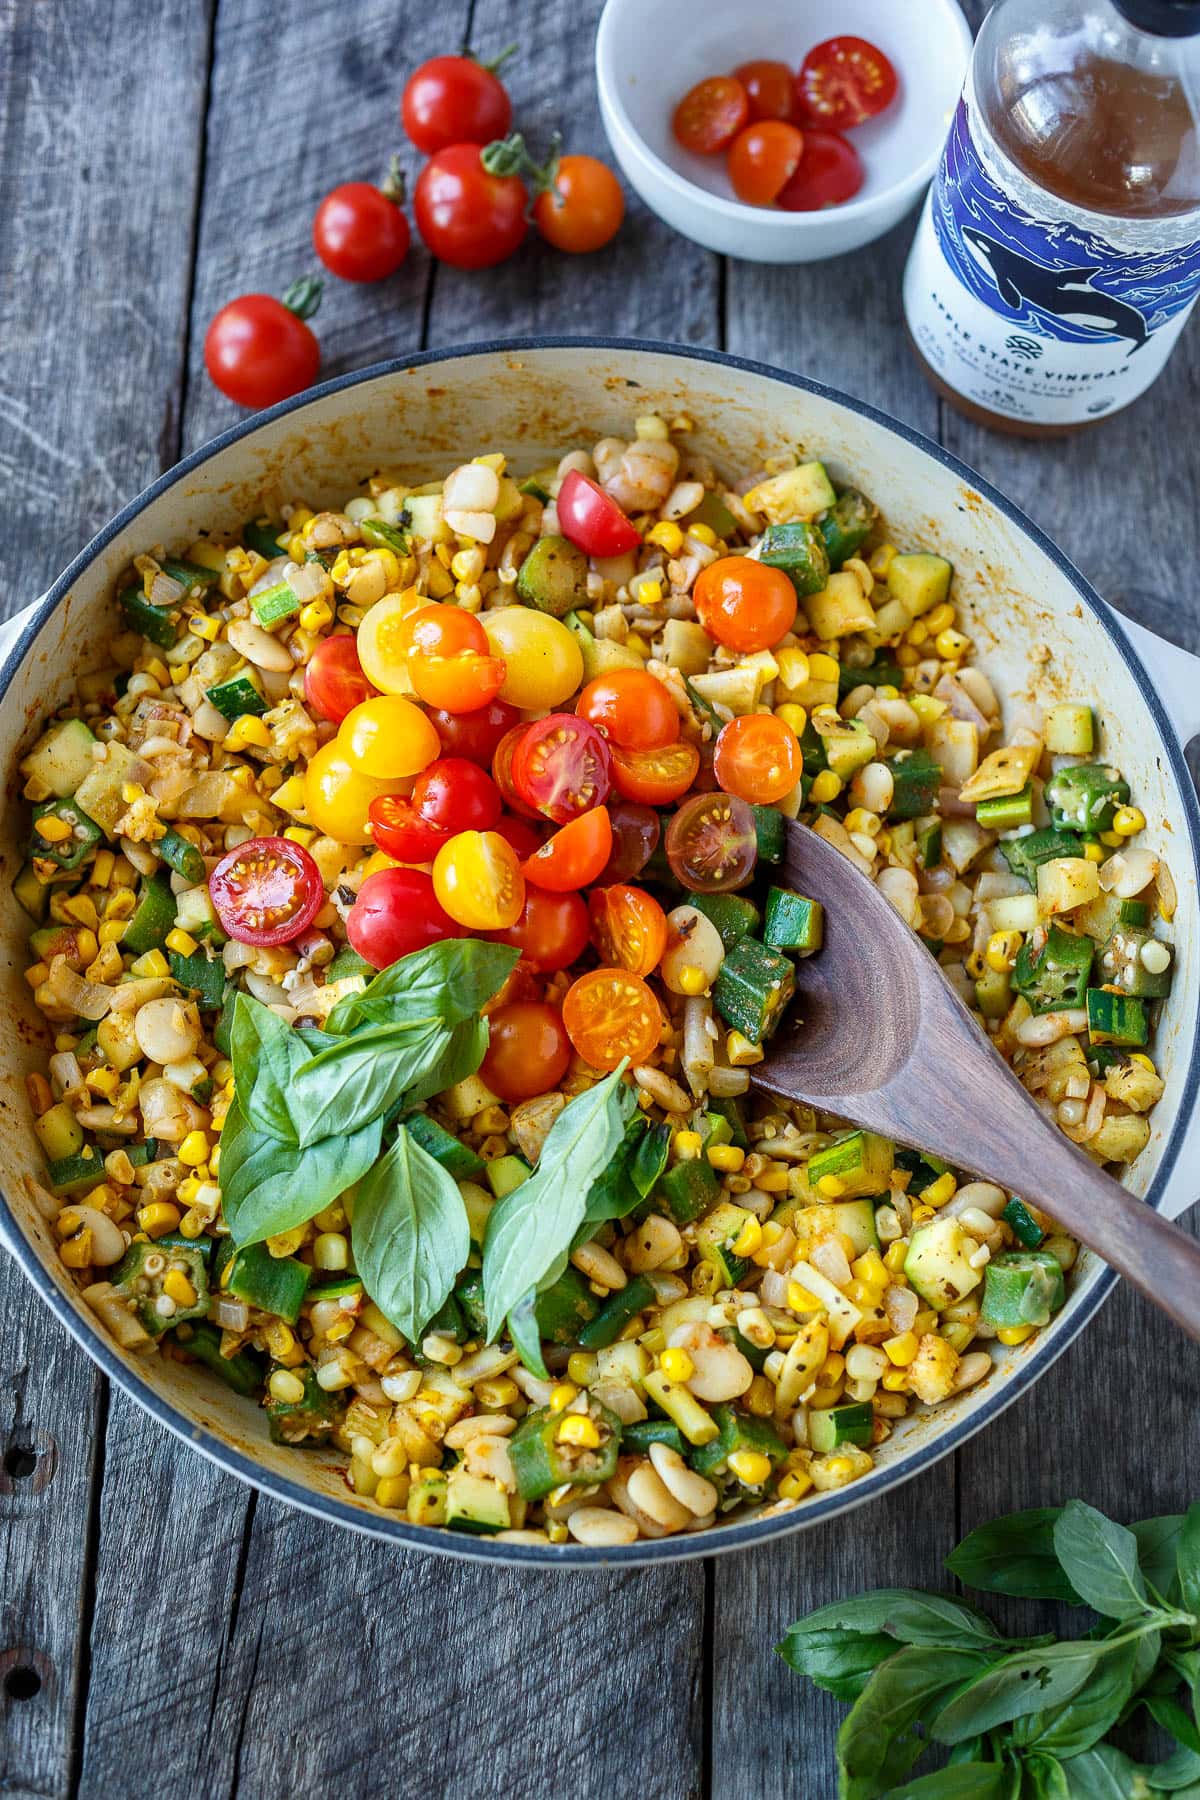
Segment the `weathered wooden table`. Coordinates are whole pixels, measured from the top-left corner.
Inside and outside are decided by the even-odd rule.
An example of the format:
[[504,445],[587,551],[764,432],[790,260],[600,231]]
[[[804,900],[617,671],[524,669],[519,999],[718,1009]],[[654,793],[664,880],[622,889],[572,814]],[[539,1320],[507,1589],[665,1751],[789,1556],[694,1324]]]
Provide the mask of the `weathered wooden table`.
[[[792,1616],[867,1584],[938,1584],[941,1559],[965,1529],[999,1512],[1079,1495],[1125,1518],[1178,1509],[1200,1489],[1200,1356],[1129,1293],[1120,1293],[1052,1373],[986,1434],[887,1500],[769,1551],[618,1576],[519,1576],[395,1552],[261,1500],[184,1448],[102,1379],[10,1267],[0,1274],[0,1792],[19,1795],[322,1796],[329,1794],[830,1796],[835,1707],[789,1676],[771,1648]],[[154,0],[0,0],[0,470],[8,525],[0,536],[0,603],[7,614],[29,601],[126,497],[236,416],[202,372],[202,334],[217,305],[242,290],[278,291],[313,263],[309,235],[315,203],[337,181],[380,174],[397,142],[397,100],[406,70],[427,55],[468,42],[482,54],[521,40],[509,78],[521,123],[536,143],[560,122],[572,147],[604,150],[590,70],[596,0],[445,0],[433,10],[397,0]],[[482,278],[433,267],[419,247],[383,287],[330,286],[318,324],[327,374],[415,348],[527,331],[613,332],[719,346],[809,373],[898,414],[984,471],[1049,530],[1109,597],[1198,649],[1200,331],[1194,324],[1162,382],[1134,408],[1083,441],[1032,448],[981,433],[938,405],[902,346],[899,283],[912,222],[866,252],[819,268],[764,268],[723,261],[682,241],[634,204],[618,242],[600,257],[572,261],[532,246]]]

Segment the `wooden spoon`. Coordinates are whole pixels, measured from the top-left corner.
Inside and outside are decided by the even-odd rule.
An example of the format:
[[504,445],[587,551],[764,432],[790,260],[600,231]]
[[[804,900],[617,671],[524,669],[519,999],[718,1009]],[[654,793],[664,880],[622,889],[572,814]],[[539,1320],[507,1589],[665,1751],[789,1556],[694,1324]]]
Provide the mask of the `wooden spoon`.
[[809,829],[789,821],[783,871],[787,885],[820,902],[825,910],[825,947],[798,965],[797,995],[763,1062],[751,1070],[753,1082],[774,1095],[829,1111],[913,1148],[927,1151],[1032,1201],[1072,1236],[1095,1251],[1194,1338],[1200,1339],[1200,1243],[1108,1176],[1045,1117],[969,1013],[927,949],[880,892],[842,853]]

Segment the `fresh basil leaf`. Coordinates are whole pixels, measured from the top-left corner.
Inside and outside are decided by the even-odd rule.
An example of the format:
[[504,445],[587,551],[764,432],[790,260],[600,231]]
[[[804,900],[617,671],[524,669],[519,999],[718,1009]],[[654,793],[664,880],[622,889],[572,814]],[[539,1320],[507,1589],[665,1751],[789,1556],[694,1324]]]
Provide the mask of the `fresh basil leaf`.
[[880,1589],[818,1609],[790,1627],[787,1641],[801,1638],[809,1631],[839,1629],[870,1633],[881,1632],[906,1643],[936,1645],[960,1648],[994,1648],[998,1653],[1006,1647],[990,1619],[952,1596],[905,1589]]
[[1177,1567],[1177,1549],[1185,1515],[1175,1514],[1154,1517],[1131,1524],[1130,1528],[1138,1542],[1139,1564],[1145,1581],[1167,1603],[1173,1605],[1179,1603],[1180,1595]]
[[1027,1759],[1024,1770],[1025,1777],[1031,1794],[1031,1800],[1070,1800],[1070,1790],[1061,1762],[1052,1755],[1039,1753]]
[[366,1026],[439,1022],[449,1027],[480,1015],[483,1007],[503,985],[520,955],[514,947],[467,938],[444,940],[403,957],[380,972],[362,992],[346,996],[333,1008],[326,1022],[327,1031],[343,1034]]
[[1166,1759],[1152,1766],[1144,1767],[1141,1772],[1151,1787],[1172,1794],[1190,1793],[1200,1782],[1200,1755],[1188,1748],[1182,1746]]
[[940,1742],[950,1745],[1024,1715],[1055,1707],[1070,1699],[1093,1674],[1106,1655],[1105,1643],[1089,1640],[1063,1642],[1036,1649],[1020,1651],[997,1660],[950,1701],[931,1723],[931,1734]]
[[1179,1701],[1168,1695],[1152,1695],[1145,1698],[1144,1704],[1157,1724],[1175,1738],[1181,1747],[1200,1756],[1200,1731],[1191,1715]]
[[1004,1765],[994,1762],[972,1761],[943,1769],[913,1780],[905,1781],[902,1787],[889,1790],[882,1800],[1004,1800],[1009,1790],[1010,1776]]
[[807,1631],[794,1624],[775,1650],[791,1669],[843,1701],[852,1702],[858,1698],[875,1668],[896,1652],[896,1640],[884,1634],[832,1628]]
[[987,1665],[987,1657],[979,1652],[921,1645],[905,1647],[877,1667],[840,1728],[837,1743],[840,1777],[840,1800],[875,1800],[888,1786],[902,1780],[925,1749],[928,1740],[915,1728],[961,1684]]
[[1193,1503],[1185,1514],[1177,1545],[1177,1567],[1183,1608],[1200,1618],[1200,1503]]
[[633,1181],[633,1163],[639,1148],[647,1135],[647,1123],[643,1114],[635,1114],[629,1121],[623,1138],[615,1153],[588,1190],[584,1215],[579,1235],[584,1240],[590,1238],[603,1223],[624,1218],[638,1206],[644,1197]]
[[378,1120],[348,1135],[322,1140],[306,1149],[284,1143],[247,1119],[236,1094],[222,1130],[220,1178],[223,1214],[235,1241],[240,1247],[301,1225],[344,1193],[375,1164],[380,1148],[381,1128]]
[[324,1138],[337,1136],[383,1116],[408,1097],[409,1091],[434,1071],[450,1035],[440,1024],[371,1026],[348,1037],[336,1037],[331,1047],[304,1061],[293,1074],[291,1100],[302,1148]]
[[1122,1751],[1108,1744],[1098,1744],[1092,1749],[1061,1764],[1070,1800],[1148,1800],[1148,1791],[1137,1765]]
[[535,1314],[536,1290],[531,1290],[510,1311],[507,1321],[507,1333],[514,1349],[518,1352],[522,1363],[530,1372],[544,1380],[549,1378],[549,1372],[545,1363]]
[[236,994],[230,1040],[237,1096],[245,1116],[252,1124],[293,1146],[302,1140],[300,1122],[292,1107],[297,1072],[311,1056],[302,1039],[272,1010],[241,990]]
[[1086,1604],[1107,1617],[1124,1620],[1141,1617],[1151,1605],[1138,1563],[1139,1542],[1131,1531],[1109,1519],[1084,1502],[1074,1498],[1065,1505],[1052,1530],[1056,1555],[1069,1581]]
[[1059,1564],[1053,1541],[1053,1529],[1061,1508],[1038,1508],[1007,1515],[975,1530],[946,1558],[946,1567],[968,1587],[1018,1598],[1047,1599],[1079,1604],[1079,1597]]
[[489,1038],[487,1023],[482,1017],[459,1022],[443,1032],[441,1042],[424,1074],[405,1094],[404,1104],[409,1107],[438,1094],[477,1071],[487,1051]]
[[656,1123],[640,1136],[630,1166],[630,1178],[635,1189],[643,1200],[648,1198],[667,1166],[672,1129],[665,1123]]
[[483,1271],[489,1342],[497,1338],[510,1312],[531,1289],[537,1287],[554,1261],[564,1255],[582,1221],[591,1184],[608,1165],[622,1141],[630,1109],[636,1103],[631,1089],[621,1081],[624,1061],[608,1077],[568,1102],[550,1129],[532,1176],[497,1202],[489,1215],[483,1251]]
[[358,1185],[351,1229],[356,1267],[372,1300],[411,1344],[419,1342],[426,1325],[445,1303],[469,1255],[470,1239],[466,1210],[458,1186],[446,1170],[400,1126],[394,1144]]
[[316,1026],[297,1024],[291,1028],[295,1035],[300,1038],[311,1057],[330,1047],[340,1040]]
[[1128,1643],[1104,1658],[1083,1687],[1063,1705],[1015,1719],[1011,1740],[1019,1746],[1052,1754],[1059,1758],[1070,1758],[1095,1745],[1116,1724],[1133,1689],[1140,1641]]

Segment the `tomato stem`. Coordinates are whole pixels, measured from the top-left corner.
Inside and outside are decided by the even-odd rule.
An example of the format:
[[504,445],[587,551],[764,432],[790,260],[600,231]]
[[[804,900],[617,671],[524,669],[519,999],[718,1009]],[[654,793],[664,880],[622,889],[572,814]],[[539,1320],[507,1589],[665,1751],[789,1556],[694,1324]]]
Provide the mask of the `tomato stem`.
[[551,136],[546,163],[538,164],[531,155],[520,132],[513,133],[508,138],[495,140],[481,150],[481,160],[487,172],[499,176],[519,176],[530,184],[531,202],[544,193],[554,192],[558,205],[563,203],[556,186],[560,163],[562,133],[556,129]]
[[380,191],[399,206],[403,205],[407,198],[407,179],[398,154],[393,153],[390,159],[387,175],[380,184]]
[[472,60],[476,61],[483,70],[495,74],[517,53],[519,47],[518,43],[514,42],[508,45],[489,61],[485,61],[472,55]]
[[309,319],[316,313],[320,305],[324,285],[322,280],[315,276],[303,276],[291,284],[282,295],[282,304],[302,321]]

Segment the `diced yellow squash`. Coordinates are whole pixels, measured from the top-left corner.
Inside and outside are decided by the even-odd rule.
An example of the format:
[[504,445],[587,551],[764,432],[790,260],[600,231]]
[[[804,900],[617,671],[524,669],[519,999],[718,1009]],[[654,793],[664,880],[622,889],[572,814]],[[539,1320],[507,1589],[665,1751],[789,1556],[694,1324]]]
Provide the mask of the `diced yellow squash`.
[[1148,1120],[1141,1115],[1132,1113],[1106,1115],[1098,1132],[1085,1146],[1089,1152],[1103,1161],[1129,1162],[1136,1158],[1149,1140],[1151,1127]]
[[973,803],[1017,794],[1025,787],[1040,759],[1042,747],[1040,741],[1016,744],[1001,747],[987,756],[972,776],[961,788],[960,798]]
[[692,621],[671,619],[664,624],[662,635],[662,661],[686,676],[693,676],[707,672],[713,651],[713,643],[701,625]]
[[1136,1113],[1144,1113],[1157,1103],[1164,1090],[1164,1082],[1159,1075],[1141,1064],[1131,1061],[1127,1064],[1115,1066],[1106,1073],[1103,1084],[1108,1095]]
[[743,664],[733,668],[697,674],[690,678],[694,688],[708,702],[725,707],[733,714],[742,715],[752,713],[757,703],[761,684],[757,670]]
[[1039,865],[1037,881],[1037,897],[1042,918],[1051,918],[1092,902],[1099,894],[1098,866],[1080,857],[1063,857]]
[[823,464],[811,462],[780,473],[758,484],[744,496],[743,503],[751,511],[762,516],[770,523],[781,523],[796,520],[810,520],[835,504],[836,496]]
[[816,594],[804,597],[801,604],[815,634],[824,640],[833,640],[851,633],[874,630],[875,612],[854,571],[842,570],[829,575],[827,587]]

